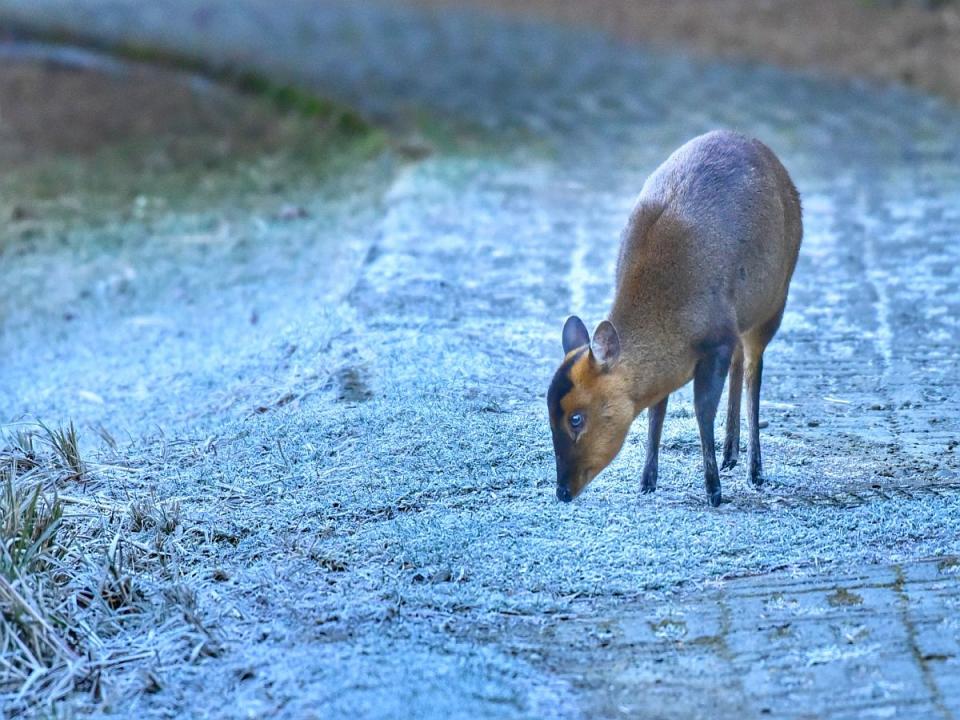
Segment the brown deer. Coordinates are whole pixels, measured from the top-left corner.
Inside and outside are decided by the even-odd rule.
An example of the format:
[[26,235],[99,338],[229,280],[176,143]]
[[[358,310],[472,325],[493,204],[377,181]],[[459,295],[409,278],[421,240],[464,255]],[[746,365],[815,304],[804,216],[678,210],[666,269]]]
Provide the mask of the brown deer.
[[780,324],[802,237],[801,208],[798,193],[783,165],[765,144],[730,131],[716,131],[697,137],[676,150],[646,181],[622,236],[617,268],[615,298],[608,318],[599,324],[591,341],[584,323],[574,315],[564,325],[561,339],[565,356],[550,385],[547,398],[557,469],[557,498],[569,502],[616,457],[637,414],[649,408],[648,439],[641,488],[645,494],[656,490],[659,445],[669,394],[693,379],[695,412],[699,428],[707,496],[712,507],[721,504],[721,490],[714,443],[714,422],[725,379],[729,373],[729,399],[722,469],[734,468],[739,456],[741,386],[746,376],[749,478],[756,487],[763,483],[759,431],[759,402],[764,351]]

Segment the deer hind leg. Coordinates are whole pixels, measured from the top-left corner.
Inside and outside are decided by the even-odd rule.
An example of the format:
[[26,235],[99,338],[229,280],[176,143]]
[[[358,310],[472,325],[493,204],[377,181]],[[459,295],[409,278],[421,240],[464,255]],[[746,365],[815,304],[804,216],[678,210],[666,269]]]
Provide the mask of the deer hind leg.
[[715,416],[733,354],[734,343],[716,346],[704,355],[697,364],[694,375],[694,406],[700,434],[705,484],[708,501],[714,507],[720,506],[721,500],[721,490],[716,458],[714,431]]
[[766,347],[778,329],[783,315],[783,307],[779,312],[768,321],[746,335],[743,342],[744,366],[747,395],[748,449],[748,476],[754,487],[760,487],[763,482],[762,456],[760,444],[759,423],[760,394],[762,381],[763,363],[763,355]]
[[743,384],[744,356],[742,344],[738,343],[733,355],[728,376],[728,404],[725,425],[725,437],[721,470],[731,469],[735,467],[738,461],[739,452],[741,406],[741,399]]

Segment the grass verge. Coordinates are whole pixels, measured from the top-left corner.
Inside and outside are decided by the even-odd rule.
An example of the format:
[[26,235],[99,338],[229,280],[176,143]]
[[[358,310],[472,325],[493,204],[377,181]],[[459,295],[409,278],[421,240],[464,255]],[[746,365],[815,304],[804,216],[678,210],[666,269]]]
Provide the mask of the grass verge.
[[300,86],[275,80],[264,74],[243,66],[223,62],[217,63],[201,56],[127,41],[111,41],[62,28],[41,29],[7,21],[5,30],[13,37],[58,46],[66,46],[86,49],[126,61],[202,76],[246,94],[267,99],[283,112],[292,111],[309,118],[321,120],[341,133],[361,135],[370,131],[372,125],[355,110],[317,95]]
[[[176,566],[176,536],[181,527],[178,503],[161,503],[150,497],[119,499],[110,488],[134,486],[129,480],[144,473],[144,468],[87,461],[81,457],[77,433],[71,424],[64,429],[30,425],[4,438],[0,456],[0,704],[9,715],[53,711],[58,700],[79,690],[93,703],[101,703],[108,693],[130,690],[113,685],[111,670],[152,655],[171,659],[217,653],[217,641],[198,618],[187,616]],[[147,625],[156,629],[149,646],[118,640],[123,629]],[[157,682],[148,671],[137,679],[145,691]]]

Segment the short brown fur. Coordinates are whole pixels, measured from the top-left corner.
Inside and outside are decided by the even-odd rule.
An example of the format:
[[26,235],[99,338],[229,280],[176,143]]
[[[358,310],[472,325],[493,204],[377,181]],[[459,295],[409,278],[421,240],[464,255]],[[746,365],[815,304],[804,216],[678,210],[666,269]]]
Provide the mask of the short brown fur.
[[[558,464],[558,497],[571,499],[616,456],[637,413],[651,407],[651,428],[643,480],[644,492],[656,488],[657,446],[668,395],[693,379],[708,496],[712,505],[720,504],[720,492],[713,446],[713,420],[728,369],[733,383],[746,376],[750,449],[750,478],[756,485],[761,482],[758,411],[763,351],[779,326],[803,234],[798,192],[780,162],[764,144],[735,133],[720,130],[694,139],[679,149],[647,179],[623,234],[617,268],[615,299],[598,348],[599,327],[589,352],[570,367],[558,411],[550,413]],[[739,385],[731,391],[723,466],[735,466],[739,451]],[[575,412],[585,417],[584,426],[575,432],[567,423]],[[578,342],[591,342],[584,331],[570,335]],[[557,439],[556,432],[566,433],[570,440]]]

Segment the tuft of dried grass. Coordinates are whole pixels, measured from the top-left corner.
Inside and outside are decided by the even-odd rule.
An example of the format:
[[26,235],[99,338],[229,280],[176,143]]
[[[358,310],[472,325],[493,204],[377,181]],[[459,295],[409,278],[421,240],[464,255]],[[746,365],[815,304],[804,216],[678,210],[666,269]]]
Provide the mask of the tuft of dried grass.
[[167,504],[158,503],[155,496],[142,500],[131,501],[129,513],[130,517],[129,526],[130,530],[137,533],[155,528],[160,532],[166,534],[172,533],[180,523],[180,516],[181,510],[179,502],[175,501]]
[[8,689],[12,693],[3,704],[14,709],[38,693],[59,692],[58,681],[51,682],[55,669],[74,668],[79,660],[61,631],[67,624],[60,610],[57,590],[58,570],[67,553],[61,533],[64,505],[55,492],[45,489],[43,461],[34,450],[31,436],[22,434],[16,437],[11,448],[0,454],[0,480],[3,484],[0,497],[0,618],[0,699]]
[[0,574],[10,579],[18,573],[35,571],[44,569],[56,559],[49,554],[57,554],[57,547],[54,541],[62,520],[63,506],[55,493],[51,495],[43,492],[43,488],[38,484],[31,488],[29,482],[20,482],[17,473],[17,467],[15,463],[7,471],[0,501],[0,531],[4,540],[0,557]]
[[40,426],[46,433],[48,442],[55,454],[56,461],[65,469],[71,472],[75,479],[83,479],[85,472],[85,466],[81,458],[77,433],[72,420],[66,428],[62,427],[53,430],[40,422]]
[[[54,711],[56,703],[70,693],[87,692],[92,703],[100,702],[111,678],[111,670],[156,653],[156,646],[169,637],[172,648],[186,636],[192,644],[200,634],[207,637],[194,602],[176,608],[176,575],[170,570],[172,551],[166,540],[181,524],[179,504],[148,499],[123,502],[97,490],[113,486],[111,475],[123,471],[126,480],[136,479],[135,469],[89,463],[81,454],[78,432],[72,424],[54,430],[43,425],[10,433],[0,444],[0,705],[9,716],[43,710]],[[120,640],[125,629],[136,622],[159,629],[153,639],[153,650]],[[62,491],[82,477],[86,494],[77,498]]]

